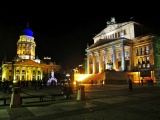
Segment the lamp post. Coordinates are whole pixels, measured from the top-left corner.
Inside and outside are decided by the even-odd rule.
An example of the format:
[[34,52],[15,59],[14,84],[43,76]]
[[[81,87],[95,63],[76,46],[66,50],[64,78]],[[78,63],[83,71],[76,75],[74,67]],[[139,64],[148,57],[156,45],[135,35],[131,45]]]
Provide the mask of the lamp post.
[[67,72],[66,76],[68,84],[70,85],[70,78],[69,80],[70,74],[68,73]]

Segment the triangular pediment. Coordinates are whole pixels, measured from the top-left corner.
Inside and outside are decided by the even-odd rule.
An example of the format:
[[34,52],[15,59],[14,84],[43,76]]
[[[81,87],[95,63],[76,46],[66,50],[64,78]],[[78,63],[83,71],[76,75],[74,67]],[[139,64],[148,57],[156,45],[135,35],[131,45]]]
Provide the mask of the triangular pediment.
[[32,66],[39,66],[40,68],[41,64],[36,62],[32,60],[24,60],[26,61],[16,63],[15,65],[19,65]]

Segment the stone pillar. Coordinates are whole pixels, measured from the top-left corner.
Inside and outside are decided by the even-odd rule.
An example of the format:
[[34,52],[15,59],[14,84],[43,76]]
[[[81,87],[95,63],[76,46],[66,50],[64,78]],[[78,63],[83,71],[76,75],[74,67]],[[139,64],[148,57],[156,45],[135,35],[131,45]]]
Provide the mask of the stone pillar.
[[85,100],[85,91],[84,90],[85,86],[81,85],[80,85],[77,92],[77,100]]
[[38,66],[35,70],[36,74],[35,77],[37,82],[38,78]]
[[43,70],[41,68],[41,80],[43,80]]
[[20,94],[21,88],[19,87],[15,87],[13,88],[12,89],[12,93],[11,97],[10,108],[20,107],[21,105],[21,101]]
[[90,58],[88,54],[87,57],[87,74],[90,74]]
[[14,70],[13,77],[13,82],[15,80],[16,76],[16,71],[15,73],[16,67],[14,65],[14,69],[12,70]]
[[121,63],[122,71],[125,71],[125,55],[124,44],[122,42],[121,47]]
[[113,54],[113,69],[116,69],[116,50],[115,46],[112,46]]
[[106,64],[105,68],[108,69],[108,64],[107,66],[108,60],[108,50],[105,50],[105,61],[104,61]]
[[99,71],[101,74],[102,70],[102,62],[103,64],[102,56],[101,52],[99,52]]
[[96,71],[96,58],[95,57],[97,56],[93,55],[93,73],[97,72]]
[[22,67],[20,65],[20,81],[22,81]]

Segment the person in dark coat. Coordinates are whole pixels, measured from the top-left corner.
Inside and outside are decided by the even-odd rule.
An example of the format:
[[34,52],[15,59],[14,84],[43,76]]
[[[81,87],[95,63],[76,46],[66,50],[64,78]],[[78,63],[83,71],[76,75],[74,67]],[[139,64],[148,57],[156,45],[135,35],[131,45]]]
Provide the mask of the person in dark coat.
[[132,91],[132,80],[130,79],[128,80],[129,86],[129,91]]

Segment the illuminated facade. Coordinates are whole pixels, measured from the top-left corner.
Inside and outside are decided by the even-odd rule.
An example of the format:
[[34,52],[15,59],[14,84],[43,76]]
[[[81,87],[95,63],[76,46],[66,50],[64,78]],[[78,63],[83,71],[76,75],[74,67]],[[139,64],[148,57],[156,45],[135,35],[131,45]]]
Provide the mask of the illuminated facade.
[[94,44],[91,44],[93,45],[87,47],[86,51],[87,59],[87,73],[90,74],[95,74],[103,72],[107,69],[113,69],[117,71],[126,71],[129,76],[135,81],[133,82],[139,82],[142,77],[146,78],[146,80],[150,77],[154,79],[154,81],[158,80],[160,75],[160,73],[158,76],[155,71],[159,71],[160,65],[160,56],[159,58],[160,53],[158,52],[160,47],[159,37],[150,33],[148,29],[147,29],[142,25],[136,22],[132,21],[121,23],[116,23],[115,19],[113,16],[110,21],[107,22],[107,27],[94,37]]
[[19,39],[17,43],[17,56],[11,62],[7,62],[6,58],[3,60],[2,65],[2,81],[7,80],[12,80],[15,82],[19,81],[24,81],[41,80],[45,80],[49,78],[50,76],[51,71],[53,70],[56,72],[60,70],[60,65],[57,65],[50,60],[52,59],[48,57],[44,57],[44,59],[42,60],[35,58],[35,53],[36,43],[35,43],[32,30],[27,27],[28,28],[24,29],[22,34]]

